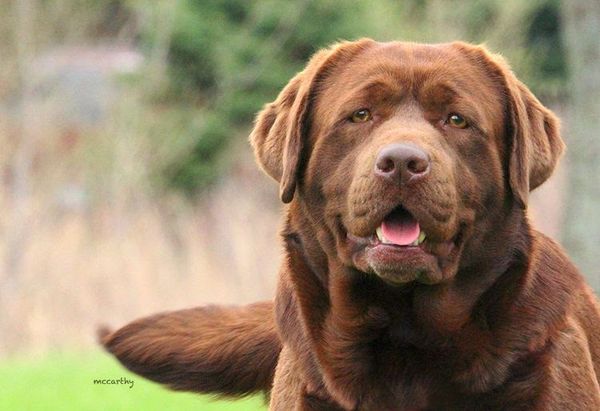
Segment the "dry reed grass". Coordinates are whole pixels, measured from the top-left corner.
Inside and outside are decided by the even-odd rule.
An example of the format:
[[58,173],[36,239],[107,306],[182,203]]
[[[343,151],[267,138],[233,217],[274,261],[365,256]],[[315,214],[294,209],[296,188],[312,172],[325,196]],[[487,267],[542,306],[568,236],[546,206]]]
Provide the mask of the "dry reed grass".
[[[218,187],[198,202],[190,203],[173,195],[157,193],[150,181],[154,171],[190,148],[190,132],[181,132],[190,125],[174,121],[166,122],[143,101],[155,82],[150,80],[141,85],[118,85],[107,77],[95,77],[86,84],[99,85],[95,109],[102,114],[89,123],[76,120],[78,110],[90,103],[90,95],[44,81],[44,63],[54,70],[86,67],[92,76],[113,60],[101,56],[102,50],[59,48],[59,53],[52,54],[53,47],[86,43],[86,30],[96,23],[83,5],[76,10],[91,21],[73,17],[73,3],[66,0],[39,3],[28,0],[21,0],[0,14],[0,30],[9,45],[3,52],[4,63],[0,70],[0,267],[0,355],[93,345],[95,327],[103,322],[115,326],[137,317],[161,310],[182,308],[211,302],[242,303],[272,296],[280,254],[277,227],[279,209],[276,186],[260,174],[250,156],[250,150],[244,143],[233,148],[234,166]],[[546,219],[541,228],[557,235],[561,189],[549,187],[551,196],[539,195],[535,201],[545,210],[536,215]],[[148,78],[159,78],[165,62],[149,61]],[[166,44],[160,43],[151,55],[164,61]],[[131,26],[121,39],[127,45],[135,35],[135,25]],[[172,8],[172,2],[162,1],[161,6]],[[64,21],[80,23],[61,27]],[[201,115],[189,121],[202,121]]]
[[[20,261],[11,298],[0,301],[0,310],[5,313],[0,341],[3,355],[14,351],[39,351],[76,346],[88,346],[93,343],[94,329],[101,323],[119,325],[134,318],[157,311],[189,307],[210,302],[227,303],[242,303],[271,297],[280,253],[276,235],[277,207],[259,198],[264,191],[275,191],[260,176],[250,183],[231,177],[199,204],[192,205],[175,198],[149,199],[128,204],[111,205],[110,200],[79,211],[52,210],[53,206],[34,195],[30,200],[26,238],[21,241]],[[0,239],[0,254],[8,258],[6,235]],[[1,218],[4,229],[10,229],[11,222]]]

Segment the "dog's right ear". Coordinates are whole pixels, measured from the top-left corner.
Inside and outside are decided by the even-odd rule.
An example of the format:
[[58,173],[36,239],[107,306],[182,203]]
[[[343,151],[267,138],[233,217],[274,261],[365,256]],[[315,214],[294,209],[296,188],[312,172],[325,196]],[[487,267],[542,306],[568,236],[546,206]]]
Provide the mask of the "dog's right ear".
[[342,42],[318,52],[313,56],[304,70],[296,75],[285,87],[274,102],[267,104],[258,115],[255,122],[255,126],[250,136],[250,141],[254,149],[255,155],[263,170],[270,176],[280,183],[280,198],[284,203],[288,203],[293,199],[305,149],[305,142],[309,131],[308,122],[312,102],[324,77],[336,66],[352,57],[375,41],[368,39],[363,39],[353,42]]

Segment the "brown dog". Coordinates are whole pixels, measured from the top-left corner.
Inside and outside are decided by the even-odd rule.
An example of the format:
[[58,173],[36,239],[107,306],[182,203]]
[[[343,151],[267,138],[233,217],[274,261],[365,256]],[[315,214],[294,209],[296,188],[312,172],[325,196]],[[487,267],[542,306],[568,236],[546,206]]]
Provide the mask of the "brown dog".
[[563,149],[557,119],[518,81],[502,59],[477,46],[460,43],[430,45],[362,40],[338,44],[315,55],[304,71],[295,76],[276,99],[259,114],[251,139],[258,161],[266,172],[281,184],[281,199],[288,204],[282,235],[286,252],[275,301],[241,308],[200,308],[144,318],[102,338],[105,347],[132,371],[177,389],[240,395],[260,390],[271,391],[272,410],[600,410],[600,311],[597,299],[557,244],[531,228],[526,215],[528,193],[548,179]]

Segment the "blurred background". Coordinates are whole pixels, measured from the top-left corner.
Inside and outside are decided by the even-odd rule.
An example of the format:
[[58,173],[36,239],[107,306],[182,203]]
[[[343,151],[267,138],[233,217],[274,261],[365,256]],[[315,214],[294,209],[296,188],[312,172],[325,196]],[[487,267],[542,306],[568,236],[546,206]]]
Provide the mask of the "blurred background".
[[[380,40],[443,42],[459,39],[483,44],[506,57],[519,77],[562,118],[568,152],[554,178],[533,195],[531,213],[536,226],[562,243],[596,289],[600,291],[600,215],[600,2],[545,0],[379,0],[366,2],[323,0],[274,1],[216,0],[2,0],[0,11],[0,313],[0,375],[16,402],[41,390],[28,385],[31,378],[47,381],[73,378],[93,364],[97,373],[126,375],[96,352],[95,329],[100,324],[118,326],[137,317],[159,311],[211,303],[244,303],[273,296],[280,250],[277,234],[280,208],[276,185],[257,170],[247,141],[254,114],[278,92],[316,50],[338,40],[368,36]],[[82,376],[70,385],[54,389],[77,390],[93,397],[100,390]],[[66,362],[72,366],[71,377],[48,377]],[[102,387],[105,401],[119,389]]]

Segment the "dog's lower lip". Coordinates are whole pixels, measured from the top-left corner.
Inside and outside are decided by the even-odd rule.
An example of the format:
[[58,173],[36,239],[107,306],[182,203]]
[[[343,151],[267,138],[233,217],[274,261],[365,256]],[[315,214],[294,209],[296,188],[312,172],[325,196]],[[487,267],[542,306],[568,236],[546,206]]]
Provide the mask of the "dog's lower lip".
[[414,249],[412,250],[421,249],[424,251],[423,248],[426,243],[426,240],[424,240],[418,244],[402,245],[397,245],[395,244],[382,242],[375,234],[369,237],[359,237],[347,232],[347,238],[354,244],[363,248],[373,249],[378,247],[387,248],[391,250],[405,250]]

